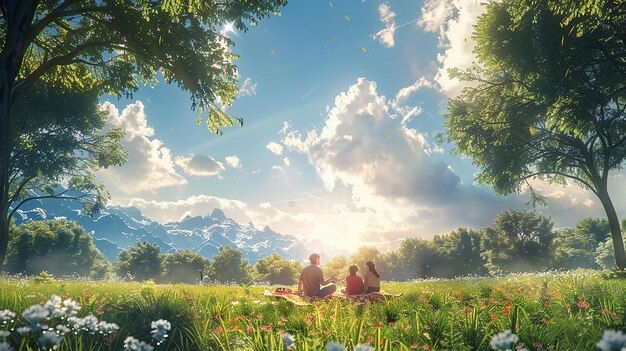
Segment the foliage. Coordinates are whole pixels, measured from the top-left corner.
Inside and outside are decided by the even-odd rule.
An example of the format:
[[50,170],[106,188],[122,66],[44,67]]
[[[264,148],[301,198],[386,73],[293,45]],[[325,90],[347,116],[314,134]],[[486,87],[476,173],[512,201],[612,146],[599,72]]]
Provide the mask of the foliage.
[[287,260],[275,253],[272,255],[262,258],[253,265],[251,274],[256,282],[266,282],[271,284],[286,285],[292,285],[297,283],[302,266],[299,262]]
[[447,277],[475,275],[484,275],[486,272],[485,266],[486,262],[481,253],[481,238],[479,233],[473,230],[464,228],[459,228],[444,236],[435,236],[433,239],[433,244],[444,259],[439,266],[438,276]]
[[[437,276],[435,269],[437,265],[441,262],[441,256],[432,242],[428,240],[415,238],[406,238],[401,244],[398,250],[398,255],[401,261],[400,270],[396,275],[398,280],[402,280]],[[383,276],[382,279],[388,279]]]
[[55,276],[64,276],[75,275],[85,277],[89,276],[94,278],[103,277],[102,271],[107,272],[109,268],[108,262],[102,253],[94,246],[92,237],[85,233],[84,229],[76,222],[61,220],[50,220],[46,221],[37,221],[14,227],[10,249],[7,256],[7,263],[9,271],[13,273],[23,273],[29,275],[35,275],[45,271]]
[[160,279],[162,281],[170,283],[186,283],[191,284],[200,281],[200,275],[199,271],[204,271],[209,264],[211,262],[198,253],[194,253],[187,249],[173,253],[161,255],[162,273]]
[[349,274],[348,270],[349,264],[350,266],[347,256],[340,255],[332,258],[324,263],[323,268],[322,267],[325,277],[325,278],[330,277],[337,277],[340,279],[348,275]]
[[487,261],[486,266],[491,273],[541,271],[550,267],[553,248],[552,243],[554,237],[553,224],[550,220],[541,215],[537,216],[534,213],[508,210],[499,214],[495,219],[493,227],[486,227],[481,230],[483,255]]
[[121,277],[125,277],[127,272],[130,272],[133,277],[138,281],[142,281],[150,279],[158,279],[161,275],[161,266],[163,258],[160,254],[160,247],[156,245],[145,242],[138,242],[135,246],[120,252],[118,257],[118,261],[115,265],[116,273]]
[[610,269],[615,268],[616,264],[613,249],[613,242],[611,237],[608,237],[606,240],[600,243],[597,246],[594,252],[594,257],[595,263],[599,266],[604,269]]
[[598,266],[595,261],[594,255],[599,244],[604,242],[609,237],[610,229],[607,219],[593,218],[582,218],[574,228],[559,231],[555,237],[554,244],[555,267],[567,269],[580,268],[597,268]]
[[207,274],[212,281],[216,281],[222,283],[228,283],[232,282],[237,283],[251,283],[250,268],[248,261],[242,258],[242,252],[229,246],[219,247],[219,252],[213,259],[210,265]]
[[[481,170],[477,177],[478,183],[492,186],[496,192],[503,194],[523,191],[529,187],[528,179],[537,178],[560,184],[570,182],[591,190],[602,203],[611,227],[611,233],[618,243],[615,247],[619,266],[626,267],[626,262],[617,215],[609,194],[608,181],[611,172],[621,168],[626,157],[626,88],[624,84],[626,51],[624,41],[626,18],[624,6],[618,6],[612,1],[583,1],[582,8],[577,0],[554,0],[534,2],[514,0],[502,2],[490,2],[475,27],[476,54],[479,62],[466,72],[454,71],[453,75],[463,80],[477,83],[449,101],[445,124],[449,142],[457,144],[457,153],[469,156]],[[531,201],[545,202],[530,187]]]
[[[262,298],[264,287],[241,288],[229,286],[153,285],[113,282],[55,282],[48,284],[36,284],[20,280],[0,280],[0,305],[12,311],[22,311],[31,305],[40,303],[55,292],[64,291],[65,297],[80,302],[79,318],[90,314],[119,326],[118,335],[111,339],[111,350],[123,349],[122,342],[129,334],[141,340],[150,340],[150,320],[168,319],[172,329],[165,343],[154,349],[183,350],[283,350],[283,333],[289,333],[294,339],[294,350],[322,350],[330,341],[345,344],[346,350],[353,351],[358,344],[367,344],[379,350],[491,350],[492,335],[511,329],[518,339],[513,349],[525,347],[530,350],[594,350],[597,342],[602,339],[604,330],[624,330],[623,316],[626,311],[626,291],[618,281],[604,279],[600,272],[582,271],[544,274],[512,275],[497,279],[483,278],[425,281],[382,285],[386,291],[405,294],[400,298],[374,304],[358,305],[348,301],[334,300],[296,308],[284,301]],[[61,343],[59,350],[83,351],[102,347],[102,343],[89,342],[103,337],[97,334],[83,334],[82,343]],[[14,321],[2,325],[0,329],[9,329],[23,322],[19,315]]]

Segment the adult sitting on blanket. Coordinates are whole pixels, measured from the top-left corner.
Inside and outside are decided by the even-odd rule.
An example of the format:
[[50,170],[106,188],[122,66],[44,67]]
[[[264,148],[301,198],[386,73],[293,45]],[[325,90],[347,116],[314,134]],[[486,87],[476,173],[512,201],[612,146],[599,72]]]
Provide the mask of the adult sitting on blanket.
[[369,261],[365,263],[366,267],[366,271],[363,277],[365,288],[365,292],[366,294],[374,292],[380,292],[380,276],[376,270],[373,262]]
[[[329,285],[328,284],[336,282],[337,278],[333,277],[324,281],[322,269],[319,267],[320,261],[320,255],[316,253],[312,253],[309,258],[311,264],[303,269],[301,272],[300,279],[298,283],[298,295],[304,294],[304,296],[313,297],[324,298],[331,295],[337,290],[335,284]],[[321,285],[328,285],[323,288],[321,288]]]
[[349,268],[349,274],[346,278],[346,285],[345,289],[342,289],[342,293],[349,295],[359,295],[364,293],[364,284],[362,278],[357,275],[358,267],[355,265],[351,265]]

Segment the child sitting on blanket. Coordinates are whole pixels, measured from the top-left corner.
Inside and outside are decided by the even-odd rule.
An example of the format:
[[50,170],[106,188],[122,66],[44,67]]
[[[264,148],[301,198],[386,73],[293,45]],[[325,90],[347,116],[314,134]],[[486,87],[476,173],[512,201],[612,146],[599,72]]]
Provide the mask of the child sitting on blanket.
[[356,295],[363,294],[364,290],[364,285],[363,281],[360,276],[355,275],[359,268],[355,265],[351,265],[349,268],[350,275],[346,277],[346,287],[343,292],[347,295]]

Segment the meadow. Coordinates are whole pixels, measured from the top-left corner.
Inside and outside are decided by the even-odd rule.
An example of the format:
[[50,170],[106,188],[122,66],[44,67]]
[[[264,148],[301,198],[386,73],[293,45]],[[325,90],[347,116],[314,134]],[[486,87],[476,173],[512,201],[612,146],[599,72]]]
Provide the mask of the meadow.
[[[284,350],[283,340],[294,343],[290,350],[324,350],[330,342],[340,343],[348,350],[491,350],[490,341],[493,335],[510,329],[520,339],[512,345],[513,349],[542,350],[595,350],[605,330],[626,330],[626,280],[607,277],[606,273],[582,270],[573,272],[518,275],[495,278],[473,278],[450,280],[429,280],[406,283],[385,283],[382,289],[394,293],[404,293],[401,298],[361,306],[350,301],[334,300],[299,307],[283,300],[274,300],[261,296],[264,290],[274,288],[263,286],[159,285],[152,283],[135,283],[6,278],[0,281],[0,309],[16,312],[15,318],[7,311],[0,311],[1,329],[10,333],[0,332],[0,337],[16,350],[37,350],[44,328],[16,331],[33,319],[33,305],[43,305],[54,295],[62,300],[71,299],[81,306],[74,314],[81,318],[91,314],[100,321],[115,323],[117,327],[106,333],[106,324],[98,329],[95,318],[72,325],[68,319],[50,317],[39,321],[51,328],[67,323],[68,327],[56,327],[57,333],[65,335],[57,341],[59,350],[148,350],[152,347],[157,350]],[[172,327],[161,331],[161,342],[157,344],[151,322],[167,320]],[[134,346],[125,341],[129,335],[136,338]]]

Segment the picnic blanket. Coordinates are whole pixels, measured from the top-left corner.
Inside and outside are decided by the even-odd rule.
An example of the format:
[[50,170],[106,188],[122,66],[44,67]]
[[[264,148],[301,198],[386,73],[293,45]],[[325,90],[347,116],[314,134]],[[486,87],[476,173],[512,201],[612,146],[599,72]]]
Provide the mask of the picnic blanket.
[[316,302],[327,301],[333,299],[349,300],[358,304],[363,304],[381,301],[400,297],[404,294],[391,294],[383,291],[379,292],[373,292],[368,294],[352,295],[348,295],[341,293],[335,293],[325,298],[310,297],[297,295],[297,293],[288,288],[277,288],[273,293],[268,290],[264,290],[264,296],[271,298],[284,299],[296,305],[302,306],[309,305]]

